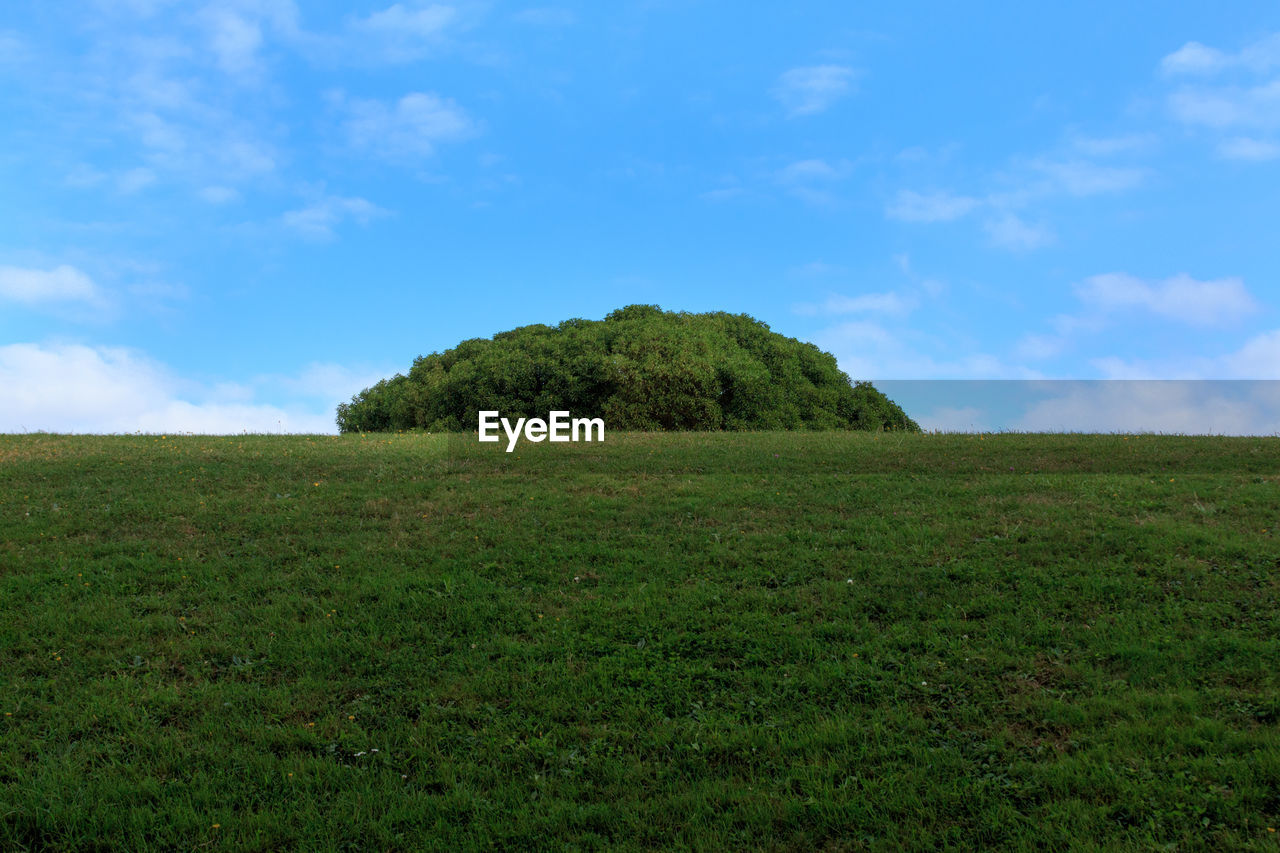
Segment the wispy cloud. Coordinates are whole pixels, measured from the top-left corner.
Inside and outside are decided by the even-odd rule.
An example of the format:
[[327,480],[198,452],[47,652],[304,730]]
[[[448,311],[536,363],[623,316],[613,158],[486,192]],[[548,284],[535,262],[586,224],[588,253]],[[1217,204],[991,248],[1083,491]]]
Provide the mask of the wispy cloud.
[[802,277],[824,277],[843,273],[847,270],[840,265],[832,264],[816,260],[792,268],[787,271],[790,275]]
[[852,92],[857,73],[852,67],[841,65],[817,65],[790,69],[781,75],[771,93],[793,117],[816,114],[824,111],[837,101]]
[[1137,309],[1190,325],[1203,326],[1226,325],[1244,318],[1257,310],[1257,304],[1245,288],[1241,279],[1234,277],[1211,280],[1197,280],[1186,274],[1179,274],[1160,281],[1146,281],[1126,273],[1108,273],[1089,277],[1075,288],[1076,295],[1086,305],[1104,312],[1111,312],[1124,309]]
[[968,214],[982,203],[979,199],[967,196],[958,196],[946,191],[923,193],[903,189],[886,209],[886,215],[891,219],[907,222],[944,222],[958,219]]
[[1273,329],[1250,337],[1237,349],[1214,355],[1198,352],[1143,359],[1127,359],[1111,356],[1092,359],[1090,363],[1107,379],[1149,379],[1280,380],[1280,329]]
[[1182,88],[1169,95],[1169,106],[1175,118],[1185,123],[1213,128],[1246,127],[1273,128],[1280,124],[1280,79],[1249,87],[1233,86]]
[[1280,413],[1280,401],[1270,394],[1266,385],[1259,383],[1236,389],[1213,383],[1166,381],[1087,381],[1056,383],[1051,387],[1059,393],[1033,404],[1010,425],[1011,429],[1033,431],[1126,432],[1158,432],[1193,434],[1274,435]]
[[[1186,274],[1179,274],[1160,280],[1147,280],[1125,273],[1107,273],[1088,277],[1075,285],[1072,290],[1084,309],[1080,313],[1055,315],[1048,321],[1055,334],[1026,333],[1014,347],[1018,356],[1029,361],[1038,361],[1060,355],[1083,336],[1099,334],[1114,324],[1117,314],[1138,314],[1201,328],[1231,326],[1256,313],[1259,306],[1240,278],[1232,277],[1210,280],[1198,280]],[[1194,360],[1145,366],[1113,358],[1093,359],[1092,364],[1107,378],[1162,378],[1208,376],[1216,378],[1233,375],[1252,378],[1261,375],[1257,369],[1260,360],[1246,358],[1252,368],[1241,371],[1239,363],[1199,358]],[[1254,341],[1254,349],[1269,355],[1271,345]]]
[[[141,0],[103,2],[94,11],[96,37],[89,50],[49,77],[66,90],[57,102],[68,108],[61,118],[95,126],[93,145],[66,133],[56,134],[59,160],[86,163],[67,178],[69,184],[128,193],[178,183],[189,193],[215,204],[246,194],[295,160],[294,146],[307,136],[282,116],[281,59],[292,54],[322,65],[403,62],[421,58],[450,45],[452,33],[465,27],[464,15],[453,5],[398,2],[346,18],[326,33],[305,28],[295,0],[207,0],[189,5]],[[429,92],[412,92],[395,102],[352,100],[336,118],[352,143],[369,154],[404,161],[429,155],[436,145],[474,133],[478,126],[454,102]],[[7,51],[8,35],[0,29],[0,52]],[[110,156],[133,166],[107,166]]]
[[1221,141],[1218,147],[1219,155],[1226,159],[1259,162],[1280,158],[1280,144],[1246,137],[1235,137]]
[[[944,189],[927,192],[901,189],[884,210],[888,219],[912,223],[935,223],[959,220],[979,210],[987,214],[983,226],[991,246],[1013,251],[1029,251],[1053,244],[1057,240],[1049,224],[1028,221],[1026,209],[1034,204],[1066,197],[1081,198],[1129,190],[1142,184],[1149,174],[1145,168],[1102,164],[1080,158],[1076,152],[1066,156],[1048,156],[1015,159],[1008,172],[993,176],[992,183],[1000,187],[978,195],[960,195]],[[1139,149],[1149,143],[1145,136],[1135,136],[1104,139],[1075,139],[1071,145],[1076,151],[1088,151],[1110,155]]]
[[1041,378],[1038,372],[1024,367],[1007,364],[997,357],[986,353],[978,352],[937,358],[921,350],[923,341],[918,333],[892,331],[879,323],[855,319],[818,332],[814,340],[821,348],[835,354],[842,370],[855,379],[1024,379]]
[[1209,75],[1233,68],[1243,68],[1259,73],[1265,73],[1280,66],[1280,33],[1274,33],[1255,41],[1236,52],[1227,52],[1192,41],[1164,57],[1161,62],[1161,68],[1167,75]]
[[117,185],[120,191],[125,194],[135,193],[153,184],[156,180],[156,175],[151,169],[141,167],[127,170],[118,176]]
[[430,157],[441,143],[458,141],[477,135],[479,127],[462,108],[450,99],[428,92],[412,92],[391,103],[376,100],[346,99],[341,93],[333,97],[347,114],[345,126],[350,142],[355,147],[395,161],[417,161]]
[[1122,154],[1128,154],[1146,151],[1157,144],[1158,139],[1155,135],[1147,133],[1135,133],[1104,137],[1076,136],[1071,141],[1071,146],[1076,150],[1090,157],[1107,157]]
[[852,171],[852,165],[847,159],[831,163],[821,159],[809,159],[791,163],[778,172],[778,180],[787,184],[795,184],[816,181],[832,181],[841,180],[849,176]]
[[110,173],[98,170],[86,164],[79,164],[70,171],[64,179],[67,186],[83,189],[105,186],[110,186],[123,195],[128,195],[138,192],[156,182],[156,174],[151,168],[139,167]]
[[992,245],[1001,248],[1017,251],[1028,251],[1047,246],[1055,242],[1055,236],[1047,226],[1028,223],[1015,214],[1007,212],[984,222],[983,226]]
[[350,32],[369,41],[368,47],[374,58],[393,63],[411,62],[425,57],[440,50],[450,28],[458,22],[459,16],[457,9],[444,5],[431,5],[423,7],[407,7],[398,3],[385,9],[355,20],[350,24]]
[[893,316],[902,316],[908,314],[918,306],[918,300],[912,296],[890,291],[879,293],[868,293],[852,296],[833,294],[821,303],[804,303],[796,305],[793,310],[798,314],[811,316],[816,315],[826,316],[850,314],[879,314]]
[[[1280,130],[1280,79],[1272,73],[1280,67],[1280,33],[1273,33],[1232,53],[1195,42],[1188,43],[1162,60],[1161,67],[1167,77],[1193,78],[1199,82],[1181,85],[1168,94],[1167,106],[1174,119],[1190,126],[1218,132],[1249,129],[1255,133]],[[1275,159],[1276,141],[1238,136],[1217,139],[1218,154],[1224,158],[1245,161],[1262,161]],[[1231,71],[1225,81],[1212,79]]]
[[[187,432],[232,434],[246,432],[283,432],[336,433],[333,405],[361,389],[357,373],[326,365],[313,365],[297,378],[297,402],[282,406],[255,402],[255,385],[281,385],[281,378],[265,378],[245,386],[226,384],[211,388],[184,380],[164,365],[135,350],[122,348],[21,343],[0,345],[0,433],[42,430],[61,432]],[[308,387],[320,380],[334,382],[324,400]]]
[[6,30],[0,30],[0,64],[13,63],[25,60],[29,54],[25,44],[16,33]]
[[748,195],[747,190],[739,186],[728,186],[702,192],[697,196],[702,200],[714,203],[730,201]]
[[1215,72],[1225,67],[1231,61],[1227,55],[1216,49],[1208,47],[1198,42],[1192,41],[1185,44],[1176,51],[1163,57],[1160,68],[1167,74],[1199,74]]
[[48,270],[0,265],[0,299],[27,305],[76,302],[97,305],[103,302],[103,292],[87,274],[76,268],[66,264]]
[[258,52],[263,43],[263,34],[259,21],[241,14],[229,5],[209,4],[200,15],[207,28],[209,45],[221,70],[234,75],[248,75],[259,71]]
[[1223,375],[1247,378],[1280,379],[1280,328],[1252,336],[1236,351],[1228,354],[1222,358]]
[[830,189],[834,184],[847,178],[852,174],[853,164],[846,160],[831,162],[821,159],[808,159],[791,163],[777,172],[775,180],[792,195],[814,204],[831,204],[837,199]]
[[1031,361],[1039,361],[1053,357],[1062,352],[1065,343],[1063,339],[1046,335],[1034,334],[1026,334],[1015,345],[1015,353],[1019,358]]
[[[117,38],[100,40],[91,56],[56,78],[71,87],[59,101],[80,121],[92,121],[99,144],[81,146],[78,137],[61,137],[57,144],[66,149],[65,157],[86,161],[67,179],[72,185],[109,187],[125,194],[168,182],[202,185],[242,183],[275,171],[280,154],[271,138],[278,131],[257,102],[248,101],[245,86],[228,86],[218,79],[223,70],[215,50],[195,42],[204,36],[174,27],[169,34],[158,36],[121,35]],[[225,61],[249,78],[263,70],[245,53],[233,61],[231,35],[224,34]],[[101,164],[102,138],[109,138],[117,154],[140,165],[125,170]],[[237,16],[236,8],[229,5],[201,14]]]
[[355,369],[344,365],[325,362],[317,362],[308,365],[297,375],[269,375],[256,378],[252,384],[259,386],[281,387],[293,396],[312,398],[334,403],[346,401],[361,390],[374,384],[388,375],[388,370]]
[[1108,166],[1080,160],[1058,161],[1040,159],[1033,162],[1032,168],[1046,177],[1051,183],[1048,192],[1059,192],[1078,197],[1117,192],[1132,188],[1141,183],[1147,173],[1143,169]]
[[220,205],[229,203],[239,198],[239,194],[237,190],[225,186],[217,185],[211,185],[202,188],[197,195],[204,201],[211,204]]
[[576,23],[576,16],[571,10],[560,7],[537,7],[523,10],[514,14],[511,19],[518,23],[542,27],[567,27]]
[[375,218],[388,215],[387,211],[362,198],[355,197],[349,198],[334,196],[327,196],[301,209],[286,212],[282,217],[283,225],[304,237],[315,240],[328,240],[334,237],[336,227],[346,221],[353,221],[363,225]]

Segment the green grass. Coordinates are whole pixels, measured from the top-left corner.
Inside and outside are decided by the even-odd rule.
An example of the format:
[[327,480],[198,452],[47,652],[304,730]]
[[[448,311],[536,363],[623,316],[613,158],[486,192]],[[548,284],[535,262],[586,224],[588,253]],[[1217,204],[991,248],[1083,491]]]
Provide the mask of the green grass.
[[462,436],[0,436],[0,850],[317,850],[514,849],[881,850],[934,848],[1276,850],[1280,812],[1280,439],[1164,436],[611,433],[604,445],[521,444],[512,455]]

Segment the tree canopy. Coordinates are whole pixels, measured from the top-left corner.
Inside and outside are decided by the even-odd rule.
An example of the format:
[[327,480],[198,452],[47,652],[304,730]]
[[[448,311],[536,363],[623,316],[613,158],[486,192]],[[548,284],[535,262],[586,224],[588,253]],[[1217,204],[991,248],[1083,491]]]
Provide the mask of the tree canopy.
[[564,410],[576,417],[602,417],[610,430],[745,430],[824,429],[920,431],[918,424],[868,382],[852,383],[831,355],[810,344],[772,332],[766,324],[744,314],[666,312],[652,305],[633,305],[614,311],[600,321],[570,319],[553,326],[531,324],[484,339],[469,339],[444,352],[416,358],[409,372],[379,381],[336,409],[340,432],[405,430],[462,431],[476,429],[479,410],[498,410],[503,417],[545,417],[549,411]]

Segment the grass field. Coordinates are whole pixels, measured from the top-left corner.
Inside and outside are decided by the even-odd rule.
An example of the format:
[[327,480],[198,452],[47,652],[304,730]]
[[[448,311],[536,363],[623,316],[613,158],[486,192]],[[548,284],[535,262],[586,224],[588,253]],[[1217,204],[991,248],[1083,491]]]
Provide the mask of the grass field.
[[471,436],[0,436],[0,850],[319,850],[514,849],[879,850],[939,848],[1277,850],[1280,824],[1280,439],[1113,435],[609,434],[604,445],[522,444],[510,455]]

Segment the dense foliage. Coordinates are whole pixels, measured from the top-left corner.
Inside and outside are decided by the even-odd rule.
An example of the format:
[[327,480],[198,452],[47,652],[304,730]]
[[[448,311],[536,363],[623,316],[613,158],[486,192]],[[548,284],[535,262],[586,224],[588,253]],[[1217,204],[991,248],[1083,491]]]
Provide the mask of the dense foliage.
[[771,332],[767,325],[744,314],[664,312],[656,306],[634,305],[612,312],[602,321],[570,319],[555,326],[528,325],[484,339],[470,339],[445,352],[417,358],[408,374],[380,381],[337,408],[337,423],[342,433],[414,429],[461,431],[476,428],[478,410],[498,410],[505,417],[545,417],[549,411],[564,410],[581,417],[603,417],[610,430],[756,430],[809,429],[920,430],[916,423],[868,382],[851,383],[831,355],[809,344]]

